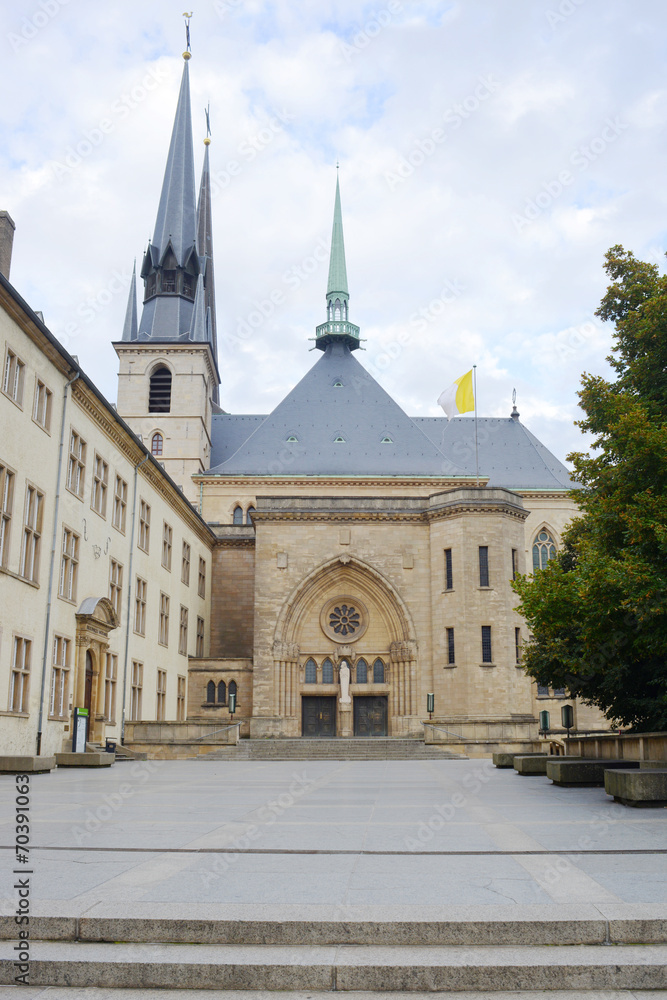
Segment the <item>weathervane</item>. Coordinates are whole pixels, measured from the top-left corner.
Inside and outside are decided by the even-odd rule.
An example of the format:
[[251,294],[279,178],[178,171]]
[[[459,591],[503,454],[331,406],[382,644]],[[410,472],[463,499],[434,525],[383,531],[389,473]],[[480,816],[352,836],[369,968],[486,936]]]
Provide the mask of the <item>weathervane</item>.
[[516,395],[516,390],[514,387],[512,395],[512,400],[513,406],[516,406],[516,401],[517,393]]
[[193,12],[183,12],[183,16],[186,21],[185,25],[186,31],[186,52],[191,53],[190,27],[190,20],[193,15]]
[[210,138],[211,134],[210,123],[210,101],[205,109],[206,125],[206,138]]

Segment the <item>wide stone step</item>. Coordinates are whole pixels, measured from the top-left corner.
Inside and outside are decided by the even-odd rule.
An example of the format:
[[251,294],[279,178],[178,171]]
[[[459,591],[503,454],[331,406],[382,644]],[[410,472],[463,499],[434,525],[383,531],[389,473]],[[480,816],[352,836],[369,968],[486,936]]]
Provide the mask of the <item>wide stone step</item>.
[[[354,945],[310,946],[167,944],[111,944],[32,941],[30,947],[30,986],[39,986],[208,989],[381,991],[488,990],[603,990],[664,989],[667,985],[667,947],[663,945],[497,946],[362,946]],[[2,942],[0,982],[12,985],[15,976],[13,942]]]
[[215,759],[226,760],[295,760],[318,759],[358,760],[401,759],[465,759],[464,755],[425,744],[419,740],[390,738],[319,739],[297,738],[293,739],[257,740],[244,740],[235,746],[223,747],[197,758],[207,760]]

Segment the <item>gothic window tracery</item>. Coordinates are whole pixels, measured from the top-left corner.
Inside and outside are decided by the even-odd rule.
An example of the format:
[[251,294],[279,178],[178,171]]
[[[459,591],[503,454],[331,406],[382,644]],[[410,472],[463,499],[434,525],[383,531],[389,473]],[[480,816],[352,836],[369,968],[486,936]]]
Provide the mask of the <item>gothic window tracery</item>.
[[306,661],[305,668],[305,684],[315,684],[317,681],[317,665],[315,660],[311,657]]
[[334,684],[334,678],[333,663],[329,657],[326,657],[322,664],[322,684]]
[[550,533],[543,527],[535,537],[533,545],[533,569],[545,569],[549,560],[555,558],[556,554],[556,548],[555,543]]

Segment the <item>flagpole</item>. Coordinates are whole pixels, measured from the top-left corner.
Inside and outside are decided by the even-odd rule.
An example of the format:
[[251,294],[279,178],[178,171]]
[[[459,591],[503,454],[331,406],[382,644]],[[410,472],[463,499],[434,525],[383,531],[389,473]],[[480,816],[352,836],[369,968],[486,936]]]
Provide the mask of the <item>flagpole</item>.
[[473,374],[474,414],[475,436],[476,479],[476,486],[479,487],[479,468],[478,445],[478,430],[477,405],[476,365],[473,365]]

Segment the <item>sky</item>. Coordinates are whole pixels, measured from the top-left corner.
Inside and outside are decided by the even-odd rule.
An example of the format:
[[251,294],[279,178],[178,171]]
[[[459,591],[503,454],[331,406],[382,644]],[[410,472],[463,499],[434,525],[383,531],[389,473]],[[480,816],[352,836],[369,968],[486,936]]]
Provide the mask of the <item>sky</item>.
[[[208,0],[192,10],[190,66],[196,169],[202,168],[205,106],[210,102],[214,243],[222,407],[232,413],[269,413],[320,356],[310,353],[316,325],[323,321],[337,161],[340,177],[352,320],[366,340],[356,356],[410,416],[442,415],[436,398],[455,379],[477,364],[479,416],[509,416],[514,388],[522,421],[561,459],[590,445],[573,422],[581,417],[576,398],[582,372],[608,375],[613,330],[593,315],[607,284],[603,255],[617,243],[663,268],[666,230],[667,8],[663,0],[383,0],[367,4],[345,0]],[[110,400],[115,402],[117,361],[111,342],[120,339],[133,261],[140,261],[153,230],[180,80],[185,39],[182,1],[17,0],[0,13],[0,204],[17,223],[10,280]]]

